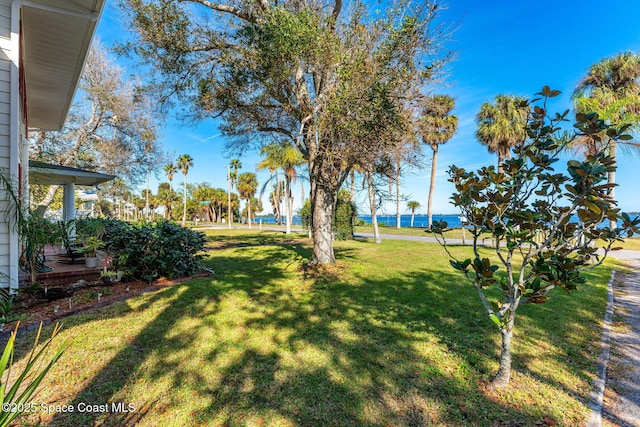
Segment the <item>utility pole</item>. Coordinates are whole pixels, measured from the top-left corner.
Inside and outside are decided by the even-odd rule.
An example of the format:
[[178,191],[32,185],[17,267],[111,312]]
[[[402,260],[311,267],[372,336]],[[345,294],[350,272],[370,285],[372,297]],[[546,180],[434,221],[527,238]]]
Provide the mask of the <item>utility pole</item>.
[[228,229],[231,229],[231,195],[230,191],[231,191],[230,170],[230,165],[227,165],[227,169],[228,195],[228,207],[227,211],[228,214],[227,219]]

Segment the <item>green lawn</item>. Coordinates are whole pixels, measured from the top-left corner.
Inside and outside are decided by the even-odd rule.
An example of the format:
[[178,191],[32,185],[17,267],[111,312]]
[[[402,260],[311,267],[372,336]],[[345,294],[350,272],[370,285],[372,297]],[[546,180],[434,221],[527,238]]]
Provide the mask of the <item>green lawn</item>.
[[[69,348],[47,379],[36,401],[51,404],[98,404],[118,402],[135,404],[135,413],[108,413],[32,414],[28,422],[65,426],[94,425],[186,426],[363,426],[430,425],[455,426],[533,425],[549,415],[564,425],[584,425],[604,310],[609,267],[597,270],[588,284],[570,296],[557,291],[545,306],[523,306],[519,312],[514,350],[514,375],[511,388],[504,392],[484,392],[483,386],[497,369],[498,339],[495,326],[484,315],[475,290],[452,271],[442,249],[435,243],[386,241],[379,245],[368,242],[336,242],[338,266],[318,272],[301,269],[304,259],[310,256],[310,242],[276,233],[222,230],[210,233],[208,265],[216,271],[216,276],[183,283],[90,313],[67,318],[61,338],[69,341]],[[33,337],[19,338],[24,349]]]

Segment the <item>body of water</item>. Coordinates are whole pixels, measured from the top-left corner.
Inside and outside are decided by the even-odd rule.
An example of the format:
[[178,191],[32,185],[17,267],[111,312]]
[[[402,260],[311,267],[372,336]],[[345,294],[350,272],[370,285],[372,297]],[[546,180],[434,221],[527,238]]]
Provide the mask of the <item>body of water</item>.
[[[461,216],[457,215],[433,215],[433,222],[443,220],[447,222],[450,228],[461,228]],[[396,227],[396,215],[378,215],[377,217],[379,225],[383,226]],[[428,215],[415,215],[414,220],[414,228],[426,228],[428,225]],[[260,217],[255,220],[256,224],[262,221],[263,224],[276,224],[275,217]],[[405,228],[409,228],[411,223],[411,215],[401,215],[401,227]],[[371,215],[359,215],[358,218],[367,224],[371,224]],[[293,216],[292,226],[301,226],[300,216]],[[600,226],[608,226],[608,221],[606,221]],[[578,221],[577,217],[573,217],[572,221]]]
[[[453,215],[433,215],[433,221],[438,221],[443,220],[447,222],[449,227],[461,227],[460,217]],[[379,225],[394,227],[396,226],[396,215],[377,215]],[[414,228],[428,227],[428,217],[425,215],[415,215],[414,222]],[[258,224],[261,220],[263,224],[275,224],[276,221],[275,217],[259,217],[255,220]],[[401,215],[401,227],[410,227],[411,221],[411,215]],[[360,215],[358,218],[368,224],[371,224],[371,215]],[[293,216],[292,226],[300,226],[301,224],[299,216]]]
[[[461,227],[460,216],[454,215],[433,215],[432,218],[433,222],[443,220],[447,222],[449,228],[457,228]],[[397,217],[394,215],[377,215],[378,224],[384,226],[397,227]],[[428,215],[415,215],[413,224],[414,228],[424,228],[428,226]],[[400,227],[411,227],[411,215],[401,215],[400,222]],[[371,224],[371,215],[361,215],[357,217],[362,220],[367,224]]]

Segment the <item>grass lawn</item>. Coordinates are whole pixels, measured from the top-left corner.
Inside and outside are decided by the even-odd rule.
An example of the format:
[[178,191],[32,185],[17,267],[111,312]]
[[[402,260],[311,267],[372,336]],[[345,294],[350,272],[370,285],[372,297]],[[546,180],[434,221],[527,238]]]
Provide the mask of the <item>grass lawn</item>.
[[[70,343],[66,353],[47,378],[36,401],[51,404],[73,404],[77,410],[73,413],[31,414],[28,422],[62,426],[96,425],[183,426],[390,426],[408,425],[471,426],[534,425],[548,415],[563,425],[583,425],[589,411],[586,406],[597,355],[610,268],[596,270],[588,284],[570,296],[555,291],[547,305],[522,306],[517,317],[512,386],[505,392],[485,392],[483,386],[497,369],[498,331],[484,313],[475,291],[453,271],[438,244],[387,240],[380,245],[361,241],[335,243],[339,266],[308,274],[300,267],[310,254],[310,241],[277,233],[220,230],[211,231],[207,264],[216,271],[216,276],[182,283],[89,313],[68,318],[60,338]],[[136,405],[133,413],[79,413],[78,404],[96,405],[113,402]],[[18,339],[23,352],[33,336]]]

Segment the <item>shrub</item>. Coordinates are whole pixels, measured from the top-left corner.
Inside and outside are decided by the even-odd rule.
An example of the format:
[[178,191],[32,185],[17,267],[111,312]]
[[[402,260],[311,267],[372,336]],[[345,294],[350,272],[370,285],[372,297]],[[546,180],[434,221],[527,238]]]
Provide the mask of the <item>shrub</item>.
[[167,221],[160,221],[156,223],[148,223],[134,224],[116,220],[103,220],[105,224],[105,234],[103,238],[107,249],[114,257],[126,261],[116,263],[119,267],[128,269],[134,277],[141,278],[148,281],[161,276],[171,278],[189,276],[200,270],[199,260],[203,257],[199,254],[204,248],[205,238],[203,234]]
[[357,214],[356,211],[356,207],[352,200],[349,192],[343,189],[338,194],[338,196],[334,216],[333,226],[334,234],[336,240],[353,240],[354,236],[354,225]]
[[101,218],[85,218],[83,219],[76,220],[73,226],[76,230],[77,237],[83,241],[91,237],[101,238],[105,231],[105,220]]
[[302,207],[299,209],[298,214],[300,218],[303,227],[306,231],[311,228],[311,206],[310,199],[306,199]]
[[[349,192],[344,189],[339,192],[334,215],[333,224],[334,238],[337,240],[352,240],[354,237],[354,227],[357,217],[356,207],[352,200]],[[309,229],[311,226],[312,213],[310,200],[308,198],[298,212],[302,225],[304,229]]]

